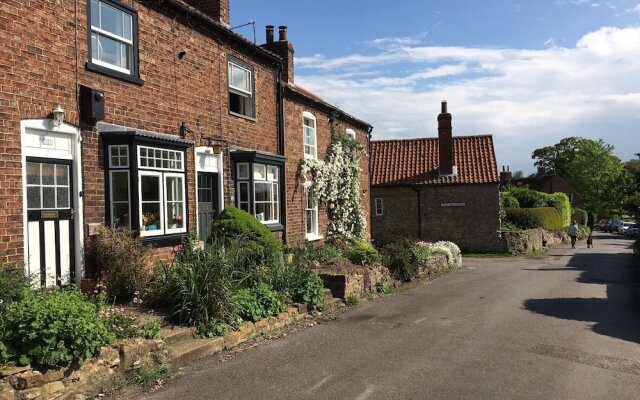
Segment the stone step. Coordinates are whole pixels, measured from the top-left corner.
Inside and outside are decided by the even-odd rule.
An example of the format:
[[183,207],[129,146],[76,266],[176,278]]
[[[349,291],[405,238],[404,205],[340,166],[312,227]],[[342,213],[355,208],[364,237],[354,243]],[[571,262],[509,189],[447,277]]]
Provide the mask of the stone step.
[[177,344],[193,339],[195,331],[195,327],[186,327],[175,326],[171,327],[165,327],[161,329],[161,333],[167,346]]
[[192,339],[168,346],[168,348],[172,366],[184,366],[196,360],[207,357],[221,351],[224,347],[224,338],[219,337],[208,339]]
[[329,309],[333,309],[342,307],[346,306],[342,299],[338,298],[334,298],[332,297],[331,299],[325,300],[325,306]]
[[325,301],[327,302],[334,298],[331,290],[327,288],[324,288],[323,291],[324,291]]

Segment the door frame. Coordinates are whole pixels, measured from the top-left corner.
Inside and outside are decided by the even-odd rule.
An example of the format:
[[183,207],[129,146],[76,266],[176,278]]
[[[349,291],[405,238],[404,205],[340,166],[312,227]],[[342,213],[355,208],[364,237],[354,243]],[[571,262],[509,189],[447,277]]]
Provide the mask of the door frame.
[[82,196],[82,169],[81,152],[82,140],[79,129],[75,126],[64,122],[58,126],[54,126],[52,119],[31,119],[20,121],[21,137],[22,189],[24,261],[25,269],[28,272],[29,264],[28,231],[28,220],[26,194],[26,157],[55,160],[67,160],[71,162],[72,202],[74,206],[75,213],[73,221],[74,252],[72,256],[73,262],[72,266],[75,283],[79,286],[84,273],[83,268],[84,250],[83,212],[84,208]]
[[[194,206],[196,221],[196,235],[199,235],[199,228],[197,219],[198,191],[198,183],[197,174],[200,172],[218,173],[218,192],[219,214],[225,208],[224,197],[224,174],[223,151],[216,155],[211,146],[194,147],[195,181],[195,208]],[[213,162],[209,163],[200,163],[202,157],[206,157],[212,159]]]

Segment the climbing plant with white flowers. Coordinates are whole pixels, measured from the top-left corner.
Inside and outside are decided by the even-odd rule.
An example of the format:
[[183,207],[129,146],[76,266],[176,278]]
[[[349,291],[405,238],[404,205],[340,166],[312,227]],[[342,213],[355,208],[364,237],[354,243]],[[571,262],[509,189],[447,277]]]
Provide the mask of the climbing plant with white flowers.
[[332,140],[324,160],[312,159],[302,159],[299,166],[299,173],[302,179],[306,180],[311,178],[312,193],[319,202],[327,207],[329,216],[328,236],[364,237],[366,233],[366,221],[360,194],[360,159],[365,153],[364,147],[343,132],[332,126]]

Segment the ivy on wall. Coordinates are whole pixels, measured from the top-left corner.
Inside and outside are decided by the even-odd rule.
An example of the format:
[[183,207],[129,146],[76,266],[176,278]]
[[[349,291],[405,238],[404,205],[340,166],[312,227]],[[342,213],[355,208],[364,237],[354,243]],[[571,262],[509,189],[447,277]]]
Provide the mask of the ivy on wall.
[[362,145],[332,124],[332,140],[324,160],[312,159],[305,159],[301,160],[298,173],[304,181],[311,178],[312,193],[318,202],[327,207],[329,216],[328,236],[366,237],[366,221],[360,195],[360,169],[359,162],[365,151]]

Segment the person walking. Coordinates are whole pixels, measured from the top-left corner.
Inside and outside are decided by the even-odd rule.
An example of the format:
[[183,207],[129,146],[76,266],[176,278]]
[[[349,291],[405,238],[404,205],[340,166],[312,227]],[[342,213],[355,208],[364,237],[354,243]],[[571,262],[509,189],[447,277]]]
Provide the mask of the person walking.
[[571,224],[569,230],[569,234],[571,239],[572,249],[576,249],[576,243],[578,235],[578,228],[577,223],[574,219]]

